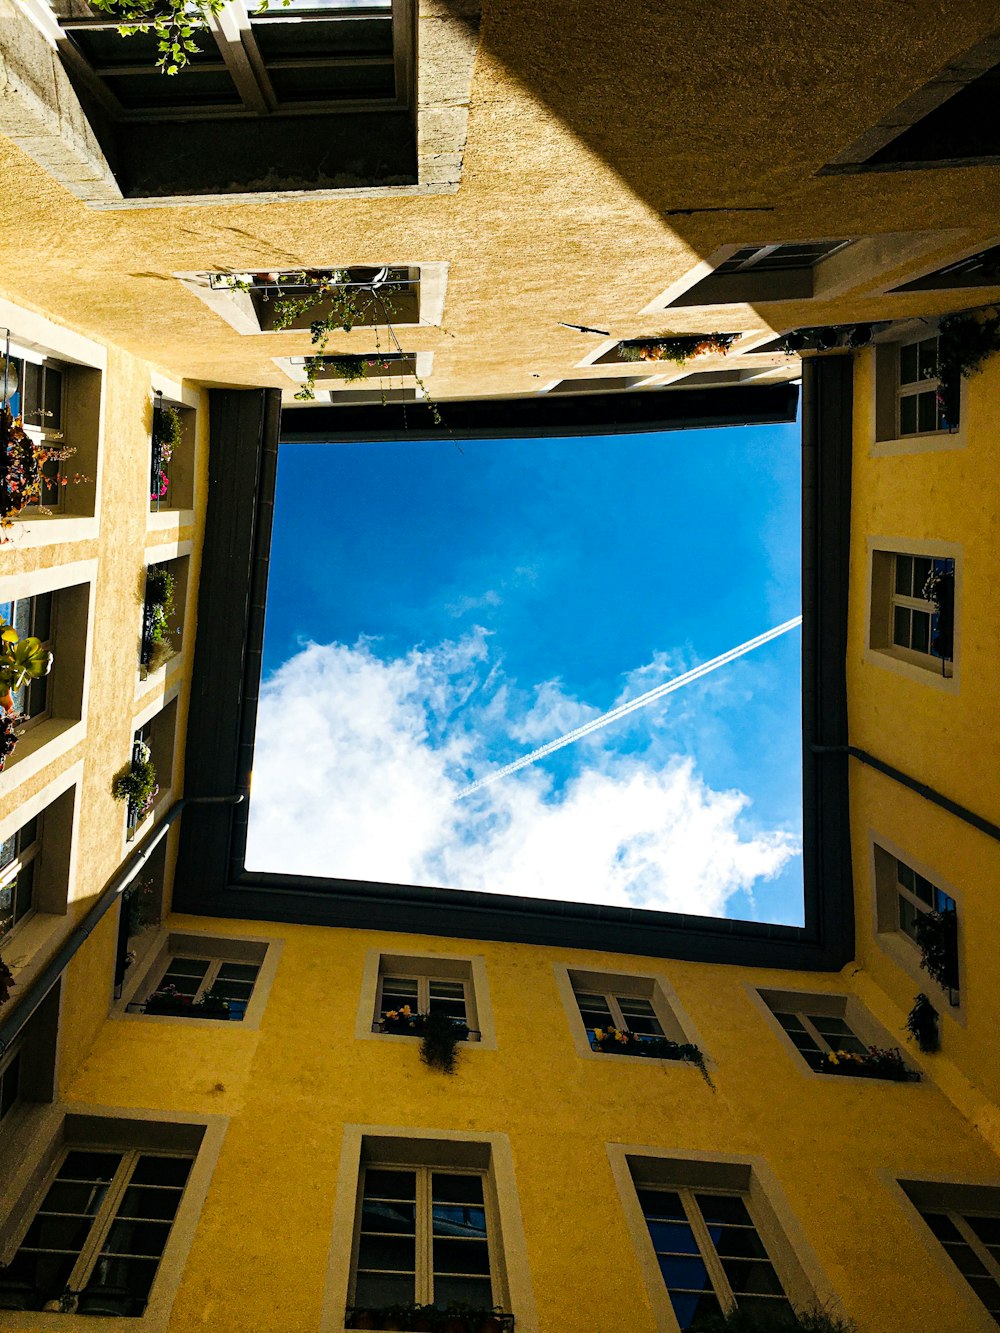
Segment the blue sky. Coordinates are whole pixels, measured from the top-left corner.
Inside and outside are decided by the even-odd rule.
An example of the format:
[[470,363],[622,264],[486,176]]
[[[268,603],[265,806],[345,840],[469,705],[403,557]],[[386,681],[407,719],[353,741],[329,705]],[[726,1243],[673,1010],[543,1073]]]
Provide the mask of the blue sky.
[[[283,446],[280,452],[248,865],[278,869],[277,845],[300,847],[298,871],[369,878],[466,876],[452,885],[564,897],[600,895],[600,858],[609,858],[610,901],[676,907],[684,895],[682,871],[703,847],[711,868],[691,868],[691,909],[792,922],[801,921],[800,634],[796,631],[492,788],[491,804],[453,801],[461,786],[614,705],[799,613],[799,429],[786,426],[554,440],[435,441]],[[559,842],[606,818],[587,854],[560,857]],[[672,841],[661,836],[658,812],[678,824]],[[664,865],[671,888],[658,898],[654,884]]]

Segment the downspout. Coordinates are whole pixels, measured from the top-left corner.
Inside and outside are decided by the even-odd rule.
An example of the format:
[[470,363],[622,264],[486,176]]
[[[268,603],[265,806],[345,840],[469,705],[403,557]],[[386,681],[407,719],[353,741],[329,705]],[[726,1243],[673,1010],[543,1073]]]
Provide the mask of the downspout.
[[812,752],[818,754],[847,754],[864,764],[887,776],[981,832],[1000,842],[1000,826],[978,815],[974,812],[872,755],[863,749],[850,745],[823,746],[814,744],[810,746]]
[[152,851],[160,844],[172,824],[189,805],[238,805],[244,800],[244,794],[201,797],[182,797],[173,804],[150,838],[130,855],[78,924],[72,930],[40,973],[30,984],[11,1015],[0,1022],[0,1056],[2,1056],[42,1003],[73,957],[104,916],[142,869]]

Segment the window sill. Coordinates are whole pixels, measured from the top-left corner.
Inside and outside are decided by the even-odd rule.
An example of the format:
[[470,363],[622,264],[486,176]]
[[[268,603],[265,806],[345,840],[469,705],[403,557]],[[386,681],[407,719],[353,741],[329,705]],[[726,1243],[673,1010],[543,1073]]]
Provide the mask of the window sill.
[[864,660],[870,664],[896,672],[914,681],[956,694],[959,692],[958,660],[948,661],[947,667],[950,674],[944,676],[941,671],[941,659],[933,659],[935,666],[919,664],[903,655],[903,650],[886,647],[877,647],[867,646],[864,652]]
[[17,745],[0,775],[0,799],[22,782],[34,776],[48,765],[63,756],[85,737],[85,727],[82,721],[60,718],[51,718],[31,728],[18,740]]
[[926,452],[943,452],[957,450],[966,447],[966,436],[962,427],[954,431],[946,430],[881,439],[873,439],[870,451],[872,457],[903,455]]
[[195,522],[195,512],[193,508],[162,508],[158,510],[150,510],[147,515],[147,531],[153,531],[157,533],[174,528],[179,528],[193,527]]
[[16,547],[34,547],[96,539],[99,534],[99,519],[93,516],[61,515],[42,516],[38,515],[14,520],[8,534],[12,545]]

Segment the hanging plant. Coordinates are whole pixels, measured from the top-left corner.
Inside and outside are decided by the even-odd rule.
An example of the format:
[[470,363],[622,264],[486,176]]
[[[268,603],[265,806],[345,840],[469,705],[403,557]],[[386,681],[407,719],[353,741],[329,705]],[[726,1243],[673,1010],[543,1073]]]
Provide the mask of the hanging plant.
[[[151,29],[156,35],[158,48],[157,67],[166,75],[175,75],[189,63],[191,55],[200,51],[194,35],[206,29],[212,16],[222,12],[226,0],[91,0],[91,7],[119,21],[117,30],[123,38]],[[268,10],[268,0],[263,0],[254,11],[258,13]],[[281,0],[286,6],[291,0]]]
[[180,412],[170,405],[164,405],[158,399],[153,412],[151,459],[150,497],[154,502],[164,499],[169,489],[169,476],[168,469],[174,453],[182,442],[183,424]]
[[112,794],[115,800],[129,802],[130,810],[136,813],[137,819],[141,820],[148,811],[158,791],[155,768],[152,762],[150,749],[144,742],[138,742],[135,747],[135,752],[129,764],[114,777],[112,784]]
[[938,403],[945,421],[953,425],[958,423],[961,391],[961,381],[980,371],[985,361],[1000,349],[1000,306],[994,305],[951,315],[941,319],[938,329]]
[[939,1014],[925,993],[920,993],[916,997],[906,1021],[906,1029],[910,1036],[917,1041],[919,1049],[925,1053],[932,1053],[938,1050],[940,1045]]
[[445,1014],[432,1012],[423,1016],[420,1053],[422,1061],[429,1067],[451,1075],[455,1069],[459,1043],[465,1039],[468,1029],[455,1023]]
[[632,362],[644,361],[648,362],[669,361],[682,364],[699,356],[711,354],[725,356],[741,335],[737,333],[715,333],[688,335],[665,333],[652,338],[631,340],[619,344],[619,355],[622,360]]
[[0,404],[0,525],[4,529],[10,528],[12,519],[30,505],[37,513],[49,514],[42,502],[43,490],[66,486],[71,479],[74,484],[89,482],[91,478],[78,473],[71,478],[45,476],[45,464],[64,462],[75,454],[75,447],[55,448],[37,443],[25,432],[21,418],[14,418],[6,404]]
[[922,597],[934,605],[936,614],[933,639],[931,645],[932,651],[942,659],[949,660],[953,659],[954,643],[954,616],[955,584],[953,564],[940,568],[945,563],[935,561],[922,589]]
[[921,966],[933,980],[946,990],[958,989],[957,913],[954,909],[942,912],[933,911],[919,913],[915,923],[917,941],[921,951]]
[[170,618],[174,610],[175,578],[164,566],[152,565],[147,568],[145,588],[142,641],[140,651],[140,663],[149,671],[155,671],[173,655],[172,643],[168,634]]
[[0,709],[0,773],[4,768],[7,760],[15,749],[19,735],[17,730],[18,720],[17,715],[8,712],[4,709]]
[[124,909],[126,914],[127,930],[130,939],[141,934],[156,923],[156,910],[154,896],[154,885],[144,881],[138,881],[126,889],[124,895]]
[[828,351],[841,346],[853,350],[867,346],[871,343],[877,328],[885,327],[885,323],[878,325],[864,323],[852,325],[808,327],[790,331],[777,339],[773,349],[790,355],[806,351]]
[[11,970],[7,963],[0,957],[0,1004],[7,1002],[10,997],[10,990],[16,984]]

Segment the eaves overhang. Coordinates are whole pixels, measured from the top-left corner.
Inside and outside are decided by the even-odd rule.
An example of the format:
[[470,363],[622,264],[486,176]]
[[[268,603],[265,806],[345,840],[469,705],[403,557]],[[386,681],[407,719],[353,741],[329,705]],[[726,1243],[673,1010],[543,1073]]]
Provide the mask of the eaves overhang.
[[[852,366],[850,356],[830,356],[804,364],[802,400],[803,752],[804,927],[439,888],[255,872],[244,867],[249,802],[222,810],[190,809],[183,823],[173,896],[173,909],[191,914],[528,943],[774,968],[837,970],[854,956],[854,930],[848,811],[847,756],[829,748],[847,743],[845,661],[851,472]],[[261,670],[271,528],[279,443],[440,438],[427,405],[295,409],[282,417],[278,390],[212,390],[208,502],[185,771],[186,796],[249,791]],[[721,426],[793,422],[798,404],[796,386],[780,384],[695,390],[682,394],[617,394],[448,402],[446,434],[450,439],[675,431]]]

